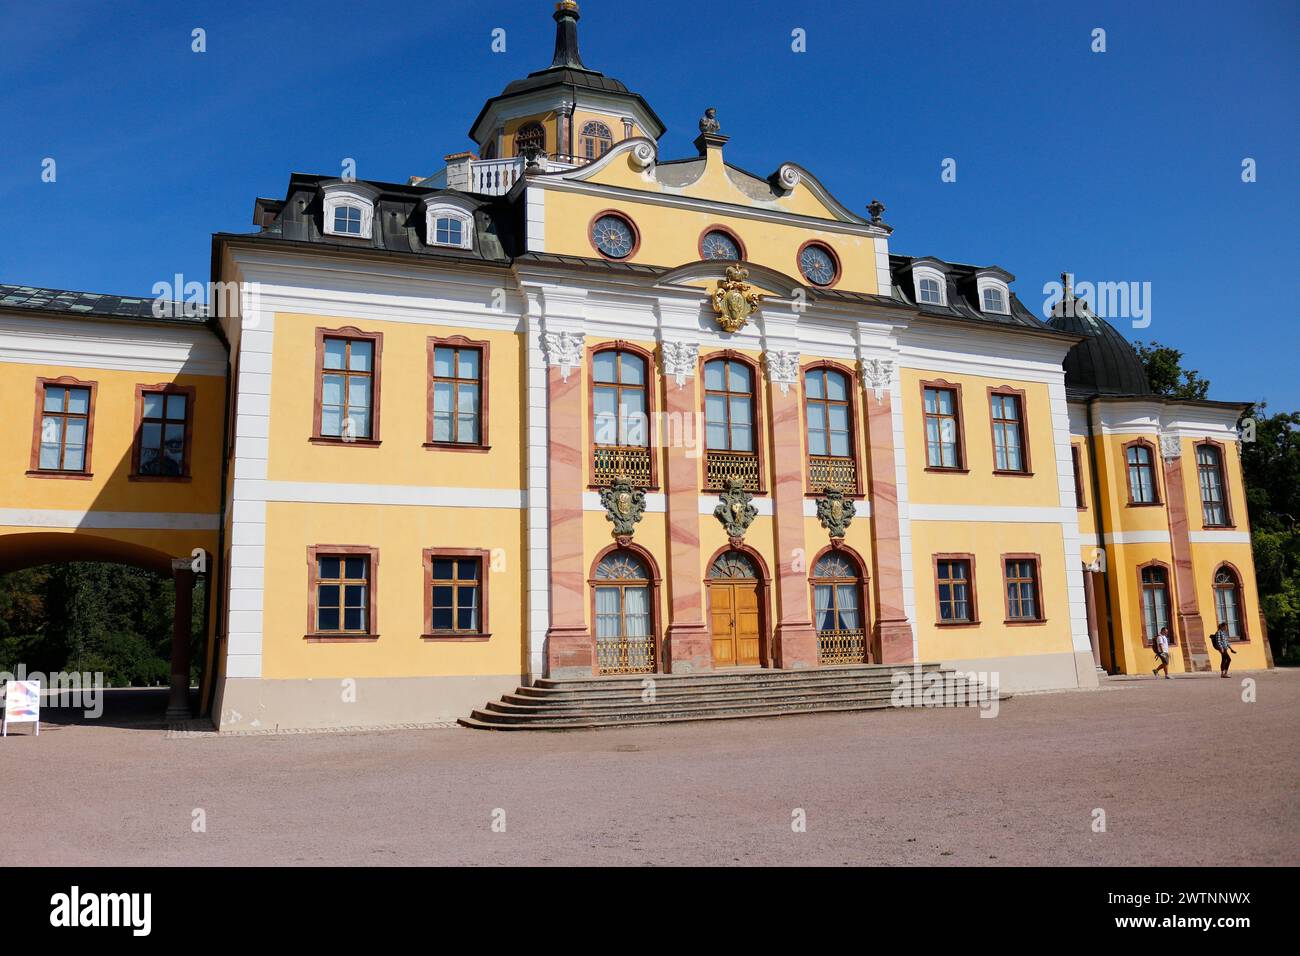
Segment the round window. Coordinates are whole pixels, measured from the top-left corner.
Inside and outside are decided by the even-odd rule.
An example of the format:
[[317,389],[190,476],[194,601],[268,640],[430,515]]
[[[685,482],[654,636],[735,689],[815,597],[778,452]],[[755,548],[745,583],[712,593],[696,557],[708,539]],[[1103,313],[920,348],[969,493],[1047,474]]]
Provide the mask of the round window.
[[740,260],[741,254],[737,243],[729,234],[715,229],[705,234],[701,242],[701,250],[703,259],[734,260]]
[[835,280],[837,272],[836,260],[828,248],[818,244],[809,244],[802,249],[798,258],[799,269],[804,278],[814,285],[821,286],[828,286]]
[[591,241],[600,252],[609,258],[622,259],[630,255],[636,243],[634,230],[630,222],[618,215],[607,214],[599,217],[592,226]]

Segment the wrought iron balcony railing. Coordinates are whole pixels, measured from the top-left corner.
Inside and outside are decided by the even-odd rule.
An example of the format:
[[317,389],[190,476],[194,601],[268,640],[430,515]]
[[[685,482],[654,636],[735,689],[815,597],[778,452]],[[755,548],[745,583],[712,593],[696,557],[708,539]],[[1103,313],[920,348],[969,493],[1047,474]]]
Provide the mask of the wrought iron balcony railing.
[[653,636],[646,635],[607,639],[596,638],[596,662],[599,673],[603,675],[616,674],[652,673],[655,669],[655,642]]
[[821,456],[809,456],[808,466],[811,490],[820,493],[831,487],[836,487],[847,495],[857,492],[856,464],[854,459],[849,457]]
[[751,492],[757,492],[760,487],[760,463],[756,454],[749,452],[739,452],[715,450],[706,450],[705,467],[705,488],[723,490],[731,479],[738,478],[744,482],[745,489]]
[[593,471],[594,483],[602,486],[607,485],[620,475],[626,476],[634,486],[647,487],[651,486],[651,453],[648,448],[633,446],[613,446],[597,444],[593,446]]
[[864,628],[818,630],[819,660],[822,665],[866,663],[867,659],[866,632]]

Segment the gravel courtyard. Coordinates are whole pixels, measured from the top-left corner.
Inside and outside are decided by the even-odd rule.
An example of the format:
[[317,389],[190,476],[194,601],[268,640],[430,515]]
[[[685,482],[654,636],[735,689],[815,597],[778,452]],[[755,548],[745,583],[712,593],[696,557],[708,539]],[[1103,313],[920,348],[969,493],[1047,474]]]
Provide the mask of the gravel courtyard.
[[[1300,864],[1300,672],[1111,681],[1099,692],[1024,695],[1002,704],[999,717],[982,720],[974,710],[924,710],[750,720],[598,732],[504,734],[455,729],[247,736],[175,735],[143,717],[92,724],[45,724],[38,739],[27,725],[0,743],[0,799],[5,807],[0,857],[50,865],[666,864],[1271,865]],[[1257,702],[1241,701],[1245,675],[1257,681]],[[193,832],[194,811],[201,809],[207,832]],[[791,827],[797,809],[807,817],[805,833]],[[1092,829],[1097,808],[1105,812],[1105,833]]]

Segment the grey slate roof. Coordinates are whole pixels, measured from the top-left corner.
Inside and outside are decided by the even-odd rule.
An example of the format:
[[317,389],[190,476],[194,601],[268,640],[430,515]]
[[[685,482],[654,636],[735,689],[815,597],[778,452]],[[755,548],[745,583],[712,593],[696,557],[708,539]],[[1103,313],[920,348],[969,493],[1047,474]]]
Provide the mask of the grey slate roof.
[[[341,249],[365,248],[440,258],[452,258],[506,263],[521,247],[522,224],[518,204],[511,205],[504,197],[488,197],[444,189],[366,181],[376,192],[372,237],[368,239],[328,235],[323,230],[323,183],[338,182],[334,177],[292,174],[284,201],[257,199],[253,224],[261,226],[260,237],[334,246]],[[475,227],[473,247],[469,249],[429,246],[424,237],[425,221],[419,204],[426,196],[453,196],[472,208]]]
[[[891,278],[894,298],[928,316],[974,321],[987,325],[1007,326],[1044,332],[1062,331],[1053,329],[1024,306],[1013,291],[1009,299],[1009,314],[984,312],[979,301],[976,277],[978,273],[993,270],[1009,275],[996,267],[944,262],[932,257],[915,257],[890,254]],[[922,260],[942,265],[946,275],[946,306],[916,302],[911,272],[914,263]]]
[[198,315],[192,316],[158,317],[153,314],[154,297],[137,297],[32,287],[0,283],[0,309],[27,310],[42,313],[59,313],[71,316],[89,316],[99,318],[118,318],[144,321],[177,322],[188,324],[201,324],[207,316],[206,307],[200,306]]

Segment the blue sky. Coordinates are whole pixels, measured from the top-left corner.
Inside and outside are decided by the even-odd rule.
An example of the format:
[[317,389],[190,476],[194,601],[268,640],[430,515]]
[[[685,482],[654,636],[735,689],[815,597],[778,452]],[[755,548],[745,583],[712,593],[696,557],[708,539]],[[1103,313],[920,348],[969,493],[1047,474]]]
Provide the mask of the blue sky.
[[[703,107],[717,106],[731,162],[765,175],[787,160],[809,167],[845,204],[859,211],[875,196],[887,203],[894,251],[1004,267],[1017,276],[1015,290],[1031,309],[1041,306],[1043,285],[1069,269],[1081,280],[1151,283],[1151,326],[1124,334],[1174,345],[1213,383],[1211,398],[1268,401],[1273,411],[1300,408],[1296,225],[1300,202],[1300,3],[987,3],[731,2],[673,5],[582,0],[583,59],[643,94],[669,126],[660,155],[688,156]],[[398,182],[439,169],[442,155],[469,146],[465,131],[484,101],[511,80],[549,64],[554,35],[548,0],[474,0],[470,3],[312,2],[58,2],[6,4],[0,36],[0,197],[8,227],[0,236],[0,282],[141,295],[176,273],[206,282],[213,231],[250,231],[254,196],[283,196],[289,172],[338,173],[343,157],[356,158],[358,177]],[[193,28],[206,30],[207,53],[190,52]],[[507,52],[491,53],[491,32],[506,29]],[[807,52],[791,52],[791,30],[806,30]],[[57,161],[57,182],[40,181],[45,156]],[[1091,52],[1093,29],[1106,30],[1106,53]],[[1242,160],[1257,163],[1257,182],[1242,183]],[[940,181],[945,158],[956,159],[956,182]]]

